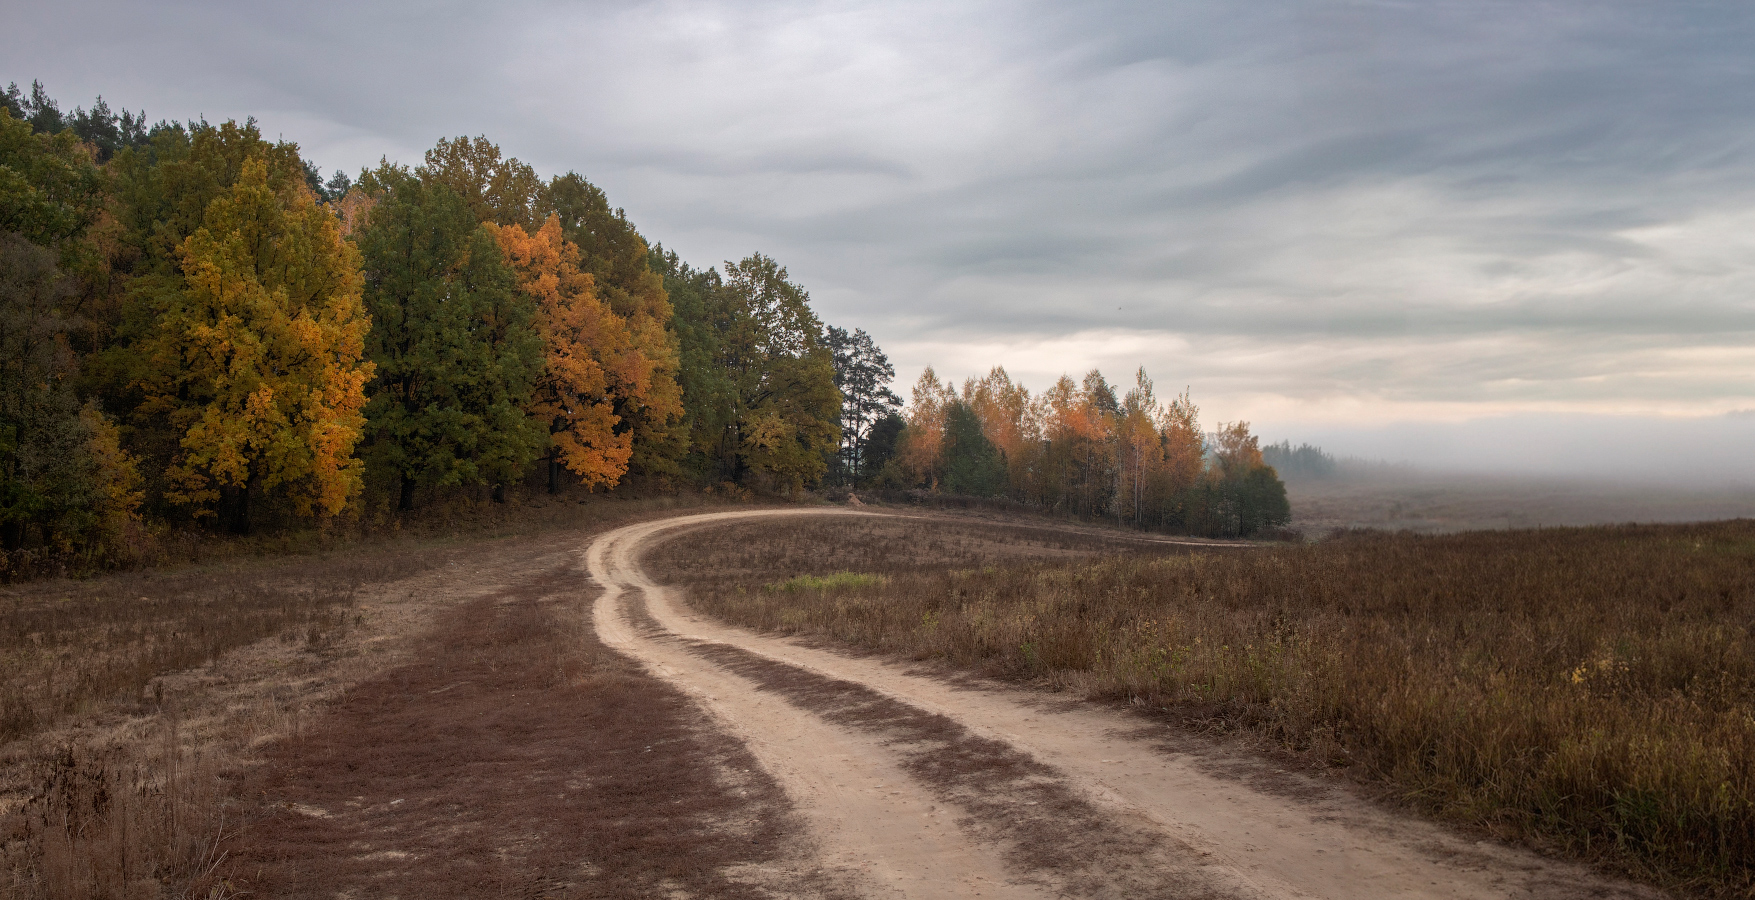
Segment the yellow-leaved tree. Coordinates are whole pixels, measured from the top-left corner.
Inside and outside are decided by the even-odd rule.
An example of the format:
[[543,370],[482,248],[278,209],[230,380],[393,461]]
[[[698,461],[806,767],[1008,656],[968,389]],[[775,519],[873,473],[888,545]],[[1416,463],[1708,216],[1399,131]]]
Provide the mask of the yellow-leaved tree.
[[162,296],[158,318],[146,342],[149,370],[141,383],[152,411],[165,413],[180,435],[180,450],[168,475],[167,498],[208,515],[217,512],[232,531],[248,532],[252,495],[271,494],[283,498],[297,515],[342,513],[361,488],[361,462],[352,454],[364,427],[365,386],[374,368],[364,357],[364,342],[370,323],[362,302],[359,253],[343,239],[335,215],[318,205],[302,182],[271,184],[265,159],[247,159],[235,184],[206,207],[202,225],[177,248],[182,284]]
[[496,232],[502,251],[519,278],[520,287],[537,302],[533,323],[543,342],[545,365],[527,412],[548,427],[551,443],[548,458],[549,491],[559,492],[562,467],[572,472],[588,487],[613,487],[628,470],[637,432],[630,411],[655,412],[661,421],[675,415],[674,381],[659,372],[666,360],[656,357],[666,349],[661,343],[656,354],[636,326],[611,308],[597,293],[592,275],[580,270],[580,249],[563,238],[559,218],[552,214],[533,235],[517,224],[497,226]]

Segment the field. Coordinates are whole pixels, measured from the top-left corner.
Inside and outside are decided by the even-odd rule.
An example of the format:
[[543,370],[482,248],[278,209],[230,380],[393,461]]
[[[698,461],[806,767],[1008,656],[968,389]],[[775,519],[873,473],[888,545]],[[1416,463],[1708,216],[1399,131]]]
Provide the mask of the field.
[[1486,532],[1441,536],[1355,532],[1317,545],[1242,550],[1153,547],[1094,560],[1076,558],[1102,539],[1035,536],[1007,525],[996,535],[899,521],[863,520],[726,526],[656,550],[653,565],[688,587],[693,605],[738,624],[924,660],[1134,706],[1203,732],[1228,734],[1377,786],[1389,797],[1450,821],[1588,860],[1695,895],[1733,897],[1755,893],[1755,522]]
[[[687,702],[600,647],[582,620],[575,552],[595,528],[668,514],[675,501],[606,502],[536,515],[511,537],[426,537],[282,558],[229,554],[206,566],[0,588],[0,670],[8,731],[0,740],[0,896],[18,898],[332,896],[336,887],[382,885],[385,877],[448,896],[492,897],[569,883],[585,865],[608,896],[643,896],[660,881],[720,897],[745,891],[719,876],[725,866],[786,859],[797,828],[775,788],[741,761],[737,745],[699,727]],[[416,853],[451,860],[470,871],[424,865],[401,872],[395,862]],[[678,799],[681,807],[641,811],[654,792]],[[743,827],[734,833],[714,827],[732,808]],[[364,807],[355,800],[379,790],[396,792]],[[583,783],[602,789],[560,806]],[[538,821],[568,821],[566,829],[530,829]]]

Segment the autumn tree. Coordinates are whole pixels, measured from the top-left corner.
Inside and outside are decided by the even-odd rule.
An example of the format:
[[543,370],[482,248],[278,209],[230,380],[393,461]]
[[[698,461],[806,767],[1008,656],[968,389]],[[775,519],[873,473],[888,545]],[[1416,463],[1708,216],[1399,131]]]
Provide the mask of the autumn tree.
[[317,204],[302,182],[271,187],[265,158],[245,159],[236,184],[209,204],[202,224],[178,248],[182,282],[176,289],[157,295],[156,325],[143,344],[152,369],[144,381],[145,412],[162,414],[177,429],[180,450],[168,472],[169,500],[207,511],[217,504],[220,517],[234,532],[248,532],[253,494],[281,493],[297,514],[339,514],[361,489],[360,462],[352,455],[363,428],[364,386],[374,367],[362,357],[369,323],[362,304],[358,253],[342,240],[335,218]]
[[542,339],[533,326],[535,302],[519,288],[516,272],[506,263],[495,228],[478,222],[465,199],[447,186],[386,162],[362,178],[362,189],[377,198],[356,238],[366,269],[365,301],[373,321],[368,352],[377,369],[367,411],[370,435],[368,458],[371,467],[393,482],[400,509],[412,509],[417,488],[478,484],[493,485],[497,496],[529,466],[548,440],[548,427],[526,414],[545,364]]
[[532,417],[548,425],[551,444],[548,456],[549,491],[558,492],[561,468],[572,471],[587,486],[613,487],[627,470],[636,435],[617,409],[648,409],[653,402],[655,376],[661,371],[659,363],[641,352],[626,322],[596,295],[593,276],[578,269],[579,250],[563,238],[558,216],[552,215],[534,235],[515,225],[498,226],[497,233],[502,251],[517,274],[522,290],[535,301],[533,324],[543,343],[545,363],[528,408]]
[[1012,496],[1028,502],[1038,501],[1040,493],[1041,441],[1038,408],[1023,385],[1014,382],[1003,367],[995,366],[984,378],[965,381],[963,397],[982,423],[983,432],[1007,459],[1007,478]]
[[645,392],[617,402],[616,413],[635,437],[629,471],[642,475],[670,477],[680,474],[682,461],[689,448],[681,374],[681,347],[678,318],[663,275],[654,264],[654,252],[620,208],[612,208],[603,192],[578,174],[571,172],[551,179],[538,196],[538,207],[559,218],[562,237],[579,249],[579,270],[592,276],[598,296],[626,325],[634,350],[654,367]]
[[612,411],[621,430],[632,436],[628,469],[639,474],[675,475],[684,447],[681,388],[677,384],[678,356],[677,336],[672,329],[672,310],[661,276],[649,268],[649,247],[620,209],[611,209],[602,191],[571,171],[544,184],[528,164],[503,155],[499,147],[484,137],[445,139],[427,153],[418,174],[425,180],[448,187],[464,199],[477,221],[503,226],[516,225],[533,235],[551,215],[558,221],[561,239],[577,248],[576,269],[592,278],[597,298],[623,323],[632,352],[652,366],[639,389],[612,393]]
[[957,400],[955,389],[942,382],[934,369],[928,365],[911,388],[911,401],[907,408],[906,429],[896,447],[893,462],[898,478],[905,483],[930,488],[937,487],[943,476],[943,446],[948,406]]
[[515,158],[504,157],[499,147],[483,136],[441,139],[436,146],[426,152],[419,173],[423,181],[448,188],[464,202],[475,221],[503,225],[519,225],[533,231],[542,221],[537,201],[543,185],[533,168]]

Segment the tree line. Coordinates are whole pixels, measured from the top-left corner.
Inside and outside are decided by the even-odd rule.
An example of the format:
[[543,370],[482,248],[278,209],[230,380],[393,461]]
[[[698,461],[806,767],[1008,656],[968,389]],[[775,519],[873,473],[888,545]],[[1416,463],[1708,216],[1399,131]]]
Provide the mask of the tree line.
[[265,140],[253,121],[145,123],[144,115],[97,104],[67,114],[37,85],[0,94],[0,532],[5,548],[121,548],[161,527],[208,527],[242,533],[263,522],[324,521],[372,507],[406,510],[456,490],[481,490],[500,500],[509,487],[610,489],[638,478],[660,485],[731,483],[788,492],[839,471],[843,413],[835,347],[849,333],[824,327],[783,265],[759,253],[719,269],[696,269],[646,240],[596,186],[574,172],[546,179],[483,137],[442,140],[414,167],[390,162],[325,180],[292,142]]
[[143,113],[115,112],[102,100],[68,114],[39,85],[0,92],[0,545],[123,555],[159,530],[191,527],[245,533],[256,527],[406,510],[464,491],[504,500],[508,489],[604,491],[630,483],[790,492],[821,483],[914,487],[1016,499],[1084,516],[1211,533],[1249,533],[1284,519],[1243,485],[1265,483],[1253,437],[1219,430],[1215,454],[1205,454],[1191,405],[1112,391],[1097,373],[1032,400],[999,371],[957,393],[923,380],[904,419],[890,362],[866,332],[824,325],[784,266],[762,254],[700,270],[644,237],[600,189],[573,171],[546,179],[484,137],[442,139],[414,166],[391,162],[325,179],[293,142],[265,140],[253,121],[147,123]]
[[1291,516],[1285,488],[1245,422],[1222,423],[1210,434],[1202,431],[1198,410],[1186,392],[1163,402],[1142,367],[1124,392],[1094,369],[1079,382],[1065,376],[1037,397],[997,366],[984,377],[967,379],[959,390],[928,368],[916,384],[905,416],[893,414],[875,424],[867,459],[872,483],[984,497],[1001,497],[1078,517],[1109,520],[1136,527],[1215,536],[1248,536],[1285,526]]

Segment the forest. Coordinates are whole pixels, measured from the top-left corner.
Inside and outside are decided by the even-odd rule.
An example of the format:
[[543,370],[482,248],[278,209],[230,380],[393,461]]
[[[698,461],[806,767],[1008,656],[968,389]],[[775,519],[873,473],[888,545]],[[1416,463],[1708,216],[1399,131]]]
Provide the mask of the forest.
[[416,166],[393,162],[325,179],[294,142],[266,140],[255,122],[158,121],[98,101],[68,114],[39,84],[6,90],[0,120],[0,535],[5,550],[76,555],[90,568],[123,563],[170,530],[231,534],[392,518],[465,491],[503,502],[510,492],[610,491],[624,486],[788,494],[823,485],[1000,497],[1075,516],[1202,534],[1251,535],[1286,523],[1285,491],[1243,422],[1204,435],[1187,395],[1160,404],[1143,372],[1124,394],[1095,372],[1033,398],[999,369],[954,391],[928,370],[903,416],[889,361],[864,330],[825,326],[782,264],[760,253],[701,270],[641,234],[599,188],[574,171],[546,179],[484,137],[441,139]]

